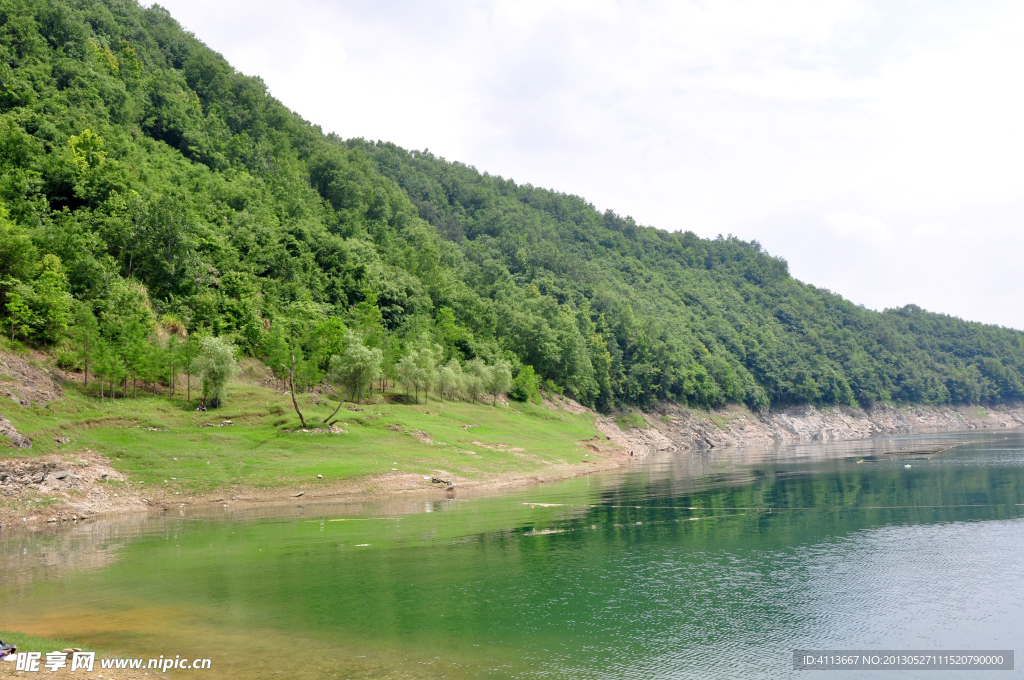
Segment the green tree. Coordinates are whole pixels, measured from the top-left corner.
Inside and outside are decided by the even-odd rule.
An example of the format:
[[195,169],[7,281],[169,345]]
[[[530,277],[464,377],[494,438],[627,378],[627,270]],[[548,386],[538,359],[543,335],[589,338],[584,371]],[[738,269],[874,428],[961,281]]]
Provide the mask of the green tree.
[[[378,348],[367,348],[356,334],[351,334],[346,343],[346,348],[342,356],[335,356],[331,358],[329,375],[332,381],[343,386],[348,393],[350,399],[354,394],[356,403],[361,403],[363,390],[369,386],[380,375],[383,358],[383,352]],[[341,398],[338,406],[328,419],[332,419],[340,408],[345,398]]]
[[290,375],[290,358],[291,354],[288,336],[285,332],[283,323],[276,322],[271,325],[270,331],[264,335],[261,353],[264,361],[273,374],[279,385],[284,381],[288,380]]
[[411,387],[415,392],[415,403],[418,403],[418,394],[421,387],[425,382],[417,350],[411,350],[400,359],[395,366],[395,370],[399,381],[403,383],[406,387],[407,393]]
[[200,341],[200,352],[196,362],[197,369],[203,374],[203,396],[209,398],[210,408],[217,408],[222,404],[226,396],[227,385],[237,372],[237,366],[234,347],[226,338],[207,336]]
[[175,395],[176,380],[181,354],[180,350],[181,342],[180,336],[175,334],[168,337],[163,353],[163,357],[162,368],[164,372],[162,376],[166,378],[170,396]]
[[429,391],[436,381],[437,375],[437,357],[435,353],[428,348],[423,348],[415,351],[410,355],[416,363],[417,369],[415,374],[417,382],[417,388],[423,390],[425,397],[425,401],[429,401]]
[[397,379],[397,375],[396,366],[401,356],[401,346],[398,338],[392,335],[385,334],[382,341],[383,363],[380,377],[381,381],[380,391],[383,396],[389,378],[393,380]]
[[190,402],[190,398],[191,378],[194,373],[202,372],[197,362],[201,352],[201,344],[200,339],[195,336],[190,334],[179,344],[177,362],[181,369],[186,375],[186,402]]
[[519,373],[512,382],[511,388],[508,395],[515,400],[524,402],[529,401],[536,403],[540,403],[539,380],[532,366],[527,365],[520,368]]
[[384,337],[386,333],[384,326],[383,316],[378,305],[377,295],[372,290],[363,290],[364,299],[354,306],[351,312],[351,316],[355,329],[362,335],[363,341],[368,347],[374,347],[383,349]]
[[87,304],[79,302],[74,305],[75,323],[73,330],[73,335],[76,345],[78,358],[83,362],[84,370],[83,382],[84,387],[88,387],[89,370],[90,362],[96,353],[96,343],[99,337],[99,326],[95,316]]
[[23,284],[18,284],[7,295],[6,309],[8,316],[8,323],[11,335],[11,341],[15,341],[15,337],[18,333],[23,337],[28,338],[36,321],[36,316],[33,311],[31,304],[32,293],[31,289]]
[[145,347],[140,364],[140,374],[143,378],[144,389],[148,384],[153,395],[157,395],[157,388],[160,378],[166,375],[167,353],[157,339],[150,339]]
[[33,284],[34,294],[32,300],[38,339],[45,343],[53,343],[62,337],[68,328],[71,317],[72,298],[67,289],[67,280],[63,272],[60,258],[52,254],[47,254],[42,259],[40,266],[42,271]]
[[9,220],[9,212],[6,206],[0,201],[0,281],[11,279],[22,281],[29,281],[33,276],[33,270],[38,259],[37,251],[30,238],[23,230]]
[[348,340],[352,335],[342,319],[338,317],[332,317],[318,323],[314,327],[307,344],[310,354],[320,358],[319,364],[324,371],[328,370],[331,358],[342,355],[345,351]]
[[[152,336],[154,309],[176,315],[193,334],[235,337],[242,351],[264,359],[278,380],[292,382],[291,349],[301,348],[295,376],[301,386],[314,385],[334,354],[313,332],[321,322],[355,331],[367,347],[383,349],[382,391],[408,348],[402,371],[416,392],[438,386],[427,365],[451,359],[532,366],[538,380],[601,410],[669,401],[704,408],[739,401],[756,410],[793,404],[1002,403],[1024,401],[1024,333],[929,313],[913,305],[877,313],[792,278],[785,261],[733,236],[711,239],[644,226],[610,211],[599,212],[586,199],[479,172],[471,166],[383,142],[329,136],[273,98],[260,79],[243,75],[161,12],[131,3],[5,1],[0,17],[0,224],[0,328],[6,335],[45,345],[61,337],[66,292],[99,314],[103,338],[120,353],[125,328],[134,317]],[[444,348],[440,357],[420,341],[424,330]],[[466,369],[468,383],[478,382],[485,371]],[[60,260],[59,268],[40,265],[48,255]],[[477,397],[486,388],[470,384],[467,393]]]
[[465,346],[472,337],[471,333],[456,320],[454,310],[450,307],[444,306],[439,309],[436,316],[436,326],[444,343],[445,355],[450,356],[455,352],[456,348]]
[[475,358],[466,363],[464,383],[467,396],[471,402],[475,402],[481,394],[485,393],[487,384],[490,379],[490,369],[481,358]]
[[485,388],[489,394],[493,396],[493,405],[496,405],[497,396],[507,393],[511,387],[512,383],[511,369],[509,363],[503,360],[499,360],[489,368],[485,382]]
[[70,136],[68,145],[75,163],[82,173],[103,164],[107,154],[103,149],[104,144],[102,138],[87,127],[80,135],[74,135]]
[[290,358],[295,356],[295,364],[292,370],[291,378],[299,387],[300,391],[308,392],[323,381],[326,371],[320,368],[320,362],[317,355],[307,356],[296,342],[290,353]]
[[429,401],[429,391],[436,381],[437,375],[437,369],[443,355],[443,348],[431,340],[429,334],[425,332],[420,334],[410,355],[416,363],[417,369],[414,374],[417,381],[417,388],[424,390],[425,401]]
[[132,381],[133,397],[136,397],[136,385],[138,374],[146,372],[148,359],[151,349],[147,339],[149,329],[138,319],[129,317],[127,323],[115,329],[108,326],[108,337],[116,338],[116,346],[126,371],[126,379],[129,375]]
[[119,354],[110,343],[100,338],[96,343],[95,366],[95,372],[100,381],[101,404],[104,398],[104,380],[110,384],[110,396],[112,400],[115,395],[114,385],[118,383],[126,374],[126,369]]
[[456,358],[452,358],[443,366],[438,369],[436,382],[436,386],[442,402],[446,394],[452,399],[456,399],[462,392],[465,378],[462,367]]

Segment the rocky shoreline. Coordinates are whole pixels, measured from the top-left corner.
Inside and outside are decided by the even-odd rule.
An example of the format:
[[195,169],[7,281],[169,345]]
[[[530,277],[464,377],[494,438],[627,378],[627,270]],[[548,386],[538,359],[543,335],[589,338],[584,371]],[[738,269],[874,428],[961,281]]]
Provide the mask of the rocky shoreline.
[[860,439],[889,435],[906,435],[984,429],[1024,428],[1024,404],[993,406],[916,406],[900,407],[882,404],[865,409],[843,406],[820,409],[810,405],[794,406],[781,411],[758,414],[740,406],[731,406],[712,411],[701,411],[665,403],[656,410],[644,414],[647,427],[622,429],[602,418],[598,426],[612,441],[635,452],[637,456],[660,451],[704,450],[731,447],[744,447]]

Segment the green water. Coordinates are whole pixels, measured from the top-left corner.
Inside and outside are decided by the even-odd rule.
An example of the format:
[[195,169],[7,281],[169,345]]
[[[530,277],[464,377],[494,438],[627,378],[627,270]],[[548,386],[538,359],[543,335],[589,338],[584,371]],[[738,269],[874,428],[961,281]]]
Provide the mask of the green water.
[[[628,470],[483,497],[400,498],[360,504],[300,504],[251,510],[228,507],[202,516],[138,517],[101,522],[46,536],[8,536],[0,541],[0,628],[66,638],[140,655],[209,656],[214,668],[202,677],[319,678],[725,678],[831,677],[819,672],[790,670],[793,649],[1013,649],[1024,636],[1024,434],[1013,431],[698,454],[683,453],[638,464]],[[975,677],[944,670],[935,677]],[[1002,672],[996,678],[1023,677],[1021,671]],[[917,677],[890,670],[879,677]],[[848,670],[842,677],[878,677]]]

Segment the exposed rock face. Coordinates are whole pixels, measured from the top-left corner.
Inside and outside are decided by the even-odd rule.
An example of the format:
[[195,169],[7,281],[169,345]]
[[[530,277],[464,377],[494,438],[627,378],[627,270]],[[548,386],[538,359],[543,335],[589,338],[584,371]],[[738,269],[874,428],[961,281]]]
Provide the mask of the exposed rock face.
[[976,429],[1024,427],[1024,404],[985,407],[919,406],[899,408],[885,404],[866,409],[839,407],[819,409],[809,405],[796,406],[777,412],[755,414],[738,405],[707,412],[666,404],[657,411],[645,414],[648,428],[622,431],[611,421],[599,419],[599,429],[615,443],[642,455],[655,451],[664,451],[843,440],[895,434],[907,434]]
[[32,448],[32,443],[28,438],[18,432],[11,422],[0,412],[0,435],[7,437],[15,448],[23,449]]
[[54,372],[46,368],[45,355],[37,354],[26,357],[0,352],[0,397],[5,397],[15,404],[26,407],[35,404],[45,407],[48,403],[62,396],[62,390],[54,379]]

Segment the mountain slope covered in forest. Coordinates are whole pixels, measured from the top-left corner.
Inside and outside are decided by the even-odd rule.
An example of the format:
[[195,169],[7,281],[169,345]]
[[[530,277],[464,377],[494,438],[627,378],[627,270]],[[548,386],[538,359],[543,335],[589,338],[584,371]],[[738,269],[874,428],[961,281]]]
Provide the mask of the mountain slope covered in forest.
[[326,135],[269,95],[263,81],[239,73],[156,6],[146,9],[129,0],[0,0],[0,322],[10,339],[52,348],[66,364],[83,361],[79,339],[94,322],[110,356],[94,360],[115,372],[148,370],[156,380],[165,368],[144,365],[139,338],[155,348],[171,337],[208,334],[230,337],[240,350],[279,370],[283,353],[298,351],[301,383],[314,385],[354,335],[382,354],[385,371],[396,376],[402,356],[427,351],[434,363],[509,362],[523,397],[533,390],[533,375],[600,409],[668,400],[703,407],[738,401],[757,409],[788,404],[965,403],[1020,401],[1024,396],[1024,333],[926,312],[914,306],[877,313],[790,277],[785,261],[767,254],[755,243],[661,231],[609,212],[601,213],[583,199],[480,173],[471,167],[384,143]]

